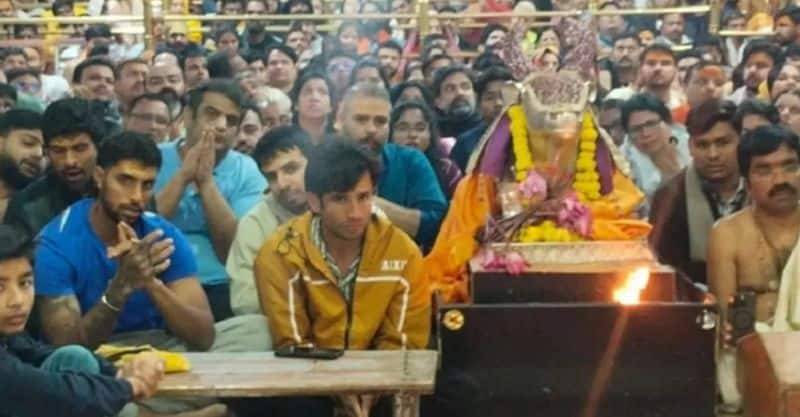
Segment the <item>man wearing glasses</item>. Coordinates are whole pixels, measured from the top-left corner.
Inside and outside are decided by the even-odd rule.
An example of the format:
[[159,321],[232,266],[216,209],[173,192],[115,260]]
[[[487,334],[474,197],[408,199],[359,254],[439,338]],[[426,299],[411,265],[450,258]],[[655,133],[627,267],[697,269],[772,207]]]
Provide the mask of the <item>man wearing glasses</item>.
[[131,109],[123,116],[124,128],[125,130],[152,135],[158,143],[169,141],[172,121],[170,109],[170,104],[164,95],[148,93],[136,97],[131,103]]

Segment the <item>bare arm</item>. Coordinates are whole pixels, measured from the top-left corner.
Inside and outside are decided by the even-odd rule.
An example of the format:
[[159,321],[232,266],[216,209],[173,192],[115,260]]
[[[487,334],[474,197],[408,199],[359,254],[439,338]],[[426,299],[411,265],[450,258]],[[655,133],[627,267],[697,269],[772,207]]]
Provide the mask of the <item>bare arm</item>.
[[207,299],[197,279],[189,278],[175,281],[165,285],[161,280],[155,280],[144,288],[158,310],[164,318],[167,328],[174,334],[192,348],[204,351],[209,349],[214,342],[215,334],[213,319]]
[[417,209],[412,209],[404,207],[389,201],[383,198],[375,196],[375,203],[384,211],[391,222],[407,233],[407,234],[413,238],[418,234],[421,218],[421,211]]
[[199,186],[202,204],[208,225],[210,238],[217,257],[221,263],[225,264],[232,243],[235,236],[237,224],[237,218],[228,203],[219,191],[215,182],[212,180],[204,182]]
[[118,313],[102,303],[96,305],[82,317],[78,300],[74,295],[55,297],[39,297],[38,301],[40,310],[43,334],[49,343],[58,346],[73,344],[83,345],[92,349],[107,341],[111,335],[116,324]]

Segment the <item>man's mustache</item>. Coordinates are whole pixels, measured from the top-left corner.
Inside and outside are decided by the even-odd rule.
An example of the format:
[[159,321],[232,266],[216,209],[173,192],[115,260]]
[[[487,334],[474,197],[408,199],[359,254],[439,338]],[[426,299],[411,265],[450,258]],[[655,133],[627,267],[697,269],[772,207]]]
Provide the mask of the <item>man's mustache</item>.
[[783,183],[776,186],[771,189],[768,194],[769,197],[773,197],[779,193],[787,191],[792,193],[795,194],[798,192],[796,188],[792,186],[787,183]]

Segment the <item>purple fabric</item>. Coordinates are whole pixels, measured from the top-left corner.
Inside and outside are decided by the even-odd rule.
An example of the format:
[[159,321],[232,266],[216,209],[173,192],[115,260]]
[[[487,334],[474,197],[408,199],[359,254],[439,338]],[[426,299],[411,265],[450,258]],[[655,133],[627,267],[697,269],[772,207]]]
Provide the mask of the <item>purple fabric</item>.
[[443,157],[449,157],[452,150],[456,143],[456,138],[452,137],[444,137],[440,139],[438,148],[440,153]]
[[595,156],[596,160],[596,165],[599,178],[601,195],[605,195],[613,191],[613,163],[610,151],[602,138],[598,138],[596,141],[596,152]]
[[510,136],[510,120],[505,113],[502,118],[498,123],[495,130],[492,134],[487,143],[479,164],[478,172],[498,178],[502,177],[508,158],[508,150],[511,139]]
[[459,182],[464,177],[459,167],[449,158],[440,158],[439,168],[442,182],[445,188],[444,191],[448,200],[451,199]]

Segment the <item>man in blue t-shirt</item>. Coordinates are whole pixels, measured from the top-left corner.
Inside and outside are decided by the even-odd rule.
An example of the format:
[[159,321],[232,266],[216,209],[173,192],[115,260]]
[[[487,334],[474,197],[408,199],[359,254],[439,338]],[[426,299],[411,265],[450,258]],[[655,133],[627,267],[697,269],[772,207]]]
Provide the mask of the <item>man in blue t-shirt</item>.
[[108,341],[113,334],[149,330],[167,330],[189,348],[203,350],[210,348],[215,338],[214,324],[208,302],[197,278],[197,265],[189,243],[178,229],[158,215],[145,211],[161,162],[161,154],[150,136],[131,132],[127,132],[104,140],[99,149],[95,179],[98,190],[97,199],[83,199],[73,204],[46,226],[40,236],[35,258],[35,282],[44,336],[55,345],[78,344],[93,348]]
[[190,91],[186,119],[186,138],[160,145],[163,163],[155,184],[158,212],[176,225],[185,235],[198,260],[198,275],[209,300],[215,319],[219,321],[231,316],[228,276],[224,266],[236,232],[238,219],[246,215],[252,207],[262,200],[267,184],[253,159],[232,149],[241,117],[245,96],[234,81],[213,80]]
[[389,121],[392,108],[388,92],[381,85],[365,82],[354,85],[345,95],[340,105],[336,119],[341,131],[348,139],[354,140],[382,159],[383,167],[378,185],[378,195],[375,199],[375,204],[382,209],[391,221],[415,240],[424,249],[432,246],[447,209],[447,203],[434,170],[424,155],[419,150],[402,147],[391,143],[386,143],[389,135]]

